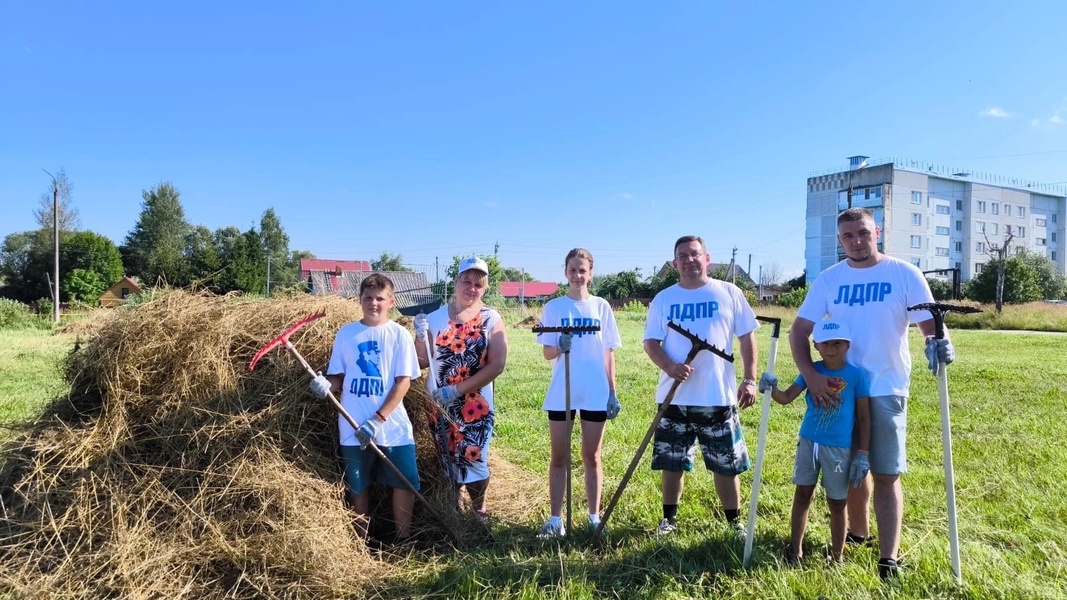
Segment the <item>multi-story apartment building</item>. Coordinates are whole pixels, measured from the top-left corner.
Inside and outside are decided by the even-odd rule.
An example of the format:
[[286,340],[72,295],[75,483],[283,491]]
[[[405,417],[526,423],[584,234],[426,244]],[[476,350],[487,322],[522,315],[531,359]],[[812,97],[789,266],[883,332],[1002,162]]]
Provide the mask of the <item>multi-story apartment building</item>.
[[836,239],[836,215],[848,207],[866,207],[874,213],[876,223],[882,230],[881,249],[888,254],[911,262],[923,270],[958,269],[963,281],[977,274],[991,258],[991,246],[1000,247],[1010,236],[1009,253],[1025,248],[1047,256],[1061,273],[1065,273],[1064,239],[1067,222],[1067,187],[952,169],[919,161],[892,158],[868,162],[867,157],[853,156],[848,169],[837,169],[813,174],[807,181],[806,238],[805,262],[809,278],[845,257]]

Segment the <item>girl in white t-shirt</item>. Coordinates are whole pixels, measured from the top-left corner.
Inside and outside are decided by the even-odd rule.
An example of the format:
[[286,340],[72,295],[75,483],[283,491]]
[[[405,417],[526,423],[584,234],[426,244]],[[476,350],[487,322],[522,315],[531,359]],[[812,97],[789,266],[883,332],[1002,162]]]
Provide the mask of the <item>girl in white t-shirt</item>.
[[573,334],[539,333],[537,340],[543,347],[544,357],[552,362],[552,376],[543,406],[548,415],[551,444],[551,458],[549,470],[549,485],[551,517],[541,529],[540,538],[562,537],[566,533],[561,514],[567,474],[567,463],[571,434],[567,427],[565,366],[561,355],[565,350],[570,352],[570,380],[571,424],[576,417],[580,418],[582,435],[581,451],[584,468],[590,527],[595,528],[599,523],[600,498],[602,483],[601,446],[606,419],[616,417],[620,407],[615,390],[615,365],[614,350],[622,345],[611,307],[604,299],[590,295],[588,286],[593,276],[593,258],[586,249],[576,248],[568,253],[565,260],[565,274],[569,283],[568,295],[550,301],[544,306],[540,324],[545,327],[600,326],[599,332],[578,332]]

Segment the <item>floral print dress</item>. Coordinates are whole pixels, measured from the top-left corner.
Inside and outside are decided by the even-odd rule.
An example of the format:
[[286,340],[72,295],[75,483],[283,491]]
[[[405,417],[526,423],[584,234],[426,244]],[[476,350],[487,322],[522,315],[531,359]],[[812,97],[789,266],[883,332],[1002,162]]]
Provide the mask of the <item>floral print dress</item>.
[[[453,481],[466,484],[489,478],[488,452],[495,421],[493,398],[493,383],[480,389],[463,395],[442,407],[459,427],[454,427],[443,419],[438,419],[434,425],[434,434],[440,448],[447,448],[448,456],[446,461]],[[450,319],[447,304],[428,316],[433,343],[432,375],[438,387],[458,384],[475,375],[488,361],[488,336],[501,317],[495,310],[484,307],[471,319],[462,323],[455,323]]]

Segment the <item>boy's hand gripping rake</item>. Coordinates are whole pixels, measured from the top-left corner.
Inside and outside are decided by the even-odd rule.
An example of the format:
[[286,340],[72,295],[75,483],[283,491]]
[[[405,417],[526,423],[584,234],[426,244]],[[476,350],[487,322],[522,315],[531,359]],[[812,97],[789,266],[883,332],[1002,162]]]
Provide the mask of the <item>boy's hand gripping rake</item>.
[[[301,364],[312,377],[316,377],[316,372],[293,345],[289,338],[297,331],[306,325],[325,316],[325,311],[319,311],[301,319],[289,327],[281,334],[266,344],[254,355],[249,365],[249,371],[253,370],[260,359],[269,352],[280,346],[284,346]],[[405,486],[409,490],[424,504],[429,512],[444,526],[448,529],[448,534],[458,541],[460,538],[448,527],[447,523],[433,506],[413,485],[388,457],[381,450],[371,439],[367,445],[377,454],[379,458]],[[335,408],[354,429],[358,430],[360,426],[337,399],[332,391],[328,391],[327,396]]]
[[[568,437],[567,450],[566,506],[566,523],[565,536],[569,536],[572,528],[572,458],[570,437],[573,423],[571,411],[569,351],[564,353],[565,389],[565,418]],[[562,333],[567,334],[600,332],[600,326],[539,326],[532,329],[534,334],[547,333]]]
[[[951,564],[957,580],[962,581],[958,538],[953,464],[947,377],[947,363],[939,362],[938,373],[943,445],[943,458],[946,481],[947,508]],[[923,310],[931,312],[935,323],[935,338],[940,340],[945,338],[944,321],[945,312],[973,313],[982,312],[978,308],[940,303],[925,303],[908,307],[908,310]]]
[[[771,404],[771,391],[769,390],[763,395],[756,461],[752,486],[743,558],[743,565],[747,566],[750,562],[754,539],[754,533],[763,465],[765,458],[766,442]],[[780,335],[781,318],[756,316],[758,320],[772,324],[770,355],[768,361],[767,372],[773,375],[775,367],[777,348]]]
[[[617,503],[631,478],[656,430],[658,424],[669,407],[678,388],[682,382],[675,380],[656,414],[615,493],[604,512],[600,522],[593,534],[592,543],[597,543]],[[735,358],[670,320],[668,327],[686,337],[691,343],[691,347],[684,361],[685,366],[689,366],[700,351],[707,350],[727,361],[732,363]]]

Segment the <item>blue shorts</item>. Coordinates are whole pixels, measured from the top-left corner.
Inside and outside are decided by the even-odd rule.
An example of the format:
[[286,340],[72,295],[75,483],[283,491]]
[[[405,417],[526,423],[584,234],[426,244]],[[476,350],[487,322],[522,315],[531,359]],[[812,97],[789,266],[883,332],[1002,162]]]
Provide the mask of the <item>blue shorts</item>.
[[[372,482],[378,483],[399,489],[407,489],[407,487],[370,447],[362,449],[358,446],[341,445],[341,455],[344,466],[344,481],[350,497],[357,497],[368,489]],[[379,447],[384,455],[400,470],[416,490],[421,489],[417,469],[415,446],[410,445],[391,447]]]
[[869,450],[870,471],[875,474],[890,475],[902,474],[907,471],[906,444],[907,396],[871,396],[870,401],[871,427],[871,436]]
[[672,472],[692,470],[697,443],[701,448],[706,468],[719,475],[734,476],[749,470],[750,462],[737,411],[736,406],[716,407],[686,406],[670,405],[657,426],[654,436],[652,469]]

